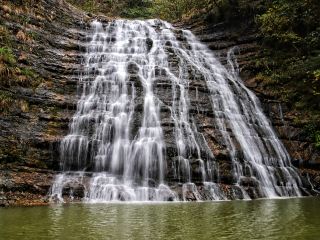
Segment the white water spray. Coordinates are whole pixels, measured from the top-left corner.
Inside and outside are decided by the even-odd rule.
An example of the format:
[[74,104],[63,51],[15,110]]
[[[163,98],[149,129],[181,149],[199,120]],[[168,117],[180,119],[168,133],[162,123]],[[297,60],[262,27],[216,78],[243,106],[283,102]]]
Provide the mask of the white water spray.
[[[276,135],[264,114],[255,95],[245,87],[238,75],[238,70],[233,51],[228,54],[228,70],[217,60],[209,49],[197,40],[191,32],[177,30],[167,23],[159,20],[138,21],[116,20],[104,25],[96,20],[92,24],[92,30],[88,35],[89,40],[79,83],[82,93],[77,105],[77,110],[72,120],[69,133],[61,143],[61,161],[63,173],[57,175],[51,190],[51,196],[62,201],[67,187],[82,188],[84,200],[91,202],[130,201],[218,200],[242,198],[251,198],[243,181],[249,179],[257,184],[254,188],[256,197],[300,196],[301,181],[295,169],[291,167],[289,155]],[[195,102],[199,100],[199,88],[207,88],[214,118],[211,123],[220,133],[231,158],[233,182],[229,186],[230,191],[224,191],[225,184],[220,183],[219,165],[194,116],[200,112],[200,106],[196,105],[197,113],[190,113],[194,101],[190,92],[190,79],[194,79],[196,74],[201,76],[197,81],[200,87],[196,87]],[[166,106],[174,134],[175,156],[168,155],[168,143],[162,124],[161,114]],[[162,84],[169,84],[170,99],[161,99],[154,91]],[[173,169],[173,176],[168,178],[169,169]]]

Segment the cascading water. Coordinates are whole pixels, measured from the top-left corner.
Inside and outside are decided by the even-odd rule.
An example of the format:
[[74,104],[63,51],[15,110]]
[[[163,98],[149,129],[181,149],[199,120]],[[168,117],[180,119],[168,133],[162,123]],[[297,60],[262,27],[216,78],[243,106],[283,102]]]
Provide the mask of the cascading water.
[[[61,161],[62,173],[57,175],[51,190],[51,198],[63,201],[63,196],[68,195],[71,199],[76,196],[91,202],[120,201],[154,201],[239,199],[259,197],[300,196],[301,181],[296,171],[290,164],[290,157],[274,132],[269,122],[263,113],[256,97],[243,84],[239,78],[236,61],[232,49],[228,55],[228,70],[214,56],[212,52],[199,42],[191,32],[176,29],[169,24],[159,20],[138,21],[116,20],[104,25],[97,21],[93,22],[88,38],[87,49],[79,81],[82,94],[77,105],[77,110],[70,124],[70,132],[61,142]],[[220,136],[220,145],[216,148],[225,148],[228,152],[230,161],[222,164],[215,155],[215,146],[208,142],[204,126],[213,126],[215,133]],[[229,165],[230,182],[226,183],[220,179],[220,175],[226,175],[224,165]],[[202,110],[204,104],[210,105],[210,114]],[[210,102],[203,103],[200,95],[205,95]],[[205,118],[201,119],[202,115],[211,115],[210,121]]]

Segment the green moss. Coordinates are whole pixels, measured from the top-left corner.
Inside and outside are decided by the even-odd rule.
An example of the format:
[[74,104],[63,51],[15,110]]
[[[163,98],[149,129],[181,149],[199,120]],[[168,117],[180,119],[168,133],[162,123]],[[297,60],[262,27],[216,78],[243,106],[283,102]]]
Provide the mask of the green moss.
[[15,65],[16,63],[16,59],[11,48],[7,47],[1,47],[0,50],[0,61],[4,61],[2,62],[9,64],[11,66]]
[[12,53],[12,49],[5,47],[1,48],[0,49],[0,86],[10,87],[12,86],[16,86],[29,87],[36,88],[42,81],[42,80],[36,72],[31,68],[30,67],[18,66],[15,57]]
[[33,31],[29,31],[31,32],[28,32],[28,35],[31,39],[36,40],[40,40],[41,39],[38,33]]
[[25,67],[21,67],[23,68],[20,68],[20,74],[31,78],[36,78],[37,76],[37,75],[33,69]]
[[4,91],[0,91],[0,112],[4,113],[8,112],[8,111],[13,104],[14,104],[15,100],[13,98],[12,94],[8,92]]
[[23,24],[27,24],[30,23],[31,18],[29,17],[31,16],[25,15],[19,15],[18,18],[19,22]]

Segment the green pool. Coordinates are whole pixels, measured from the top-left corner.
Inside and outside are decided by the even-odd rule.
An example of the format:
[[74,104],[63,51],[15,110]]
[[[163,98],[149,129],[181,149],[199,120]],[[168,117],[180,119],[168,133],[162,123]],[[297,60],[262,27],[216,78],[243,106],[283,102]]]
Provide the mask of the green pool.
[[142,204],[89,204],[55,205],[47,207],[15,208],[0,209],[0,239],[140,239],[247,239],[320,239],[320,198],[298,198],[296,199],[241,201],[190,203]]

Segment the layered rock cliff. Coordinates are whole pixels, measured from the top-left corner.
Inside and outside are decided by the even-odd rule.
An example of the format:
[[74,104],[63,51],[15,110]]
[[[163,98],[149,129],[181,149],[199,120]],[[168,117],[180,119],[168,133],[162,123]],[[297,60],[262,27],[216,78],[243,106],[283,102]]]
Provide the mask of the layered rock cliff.
[[[1,95],[2,111],[0,115],[0,205],[20,205],[47,204],[47,196],[55,171],[59,170],[59,145],[61,138],[67,134],[69,122],[74,112],[77,99],[77,72],[81,63],[81,55],[83,51],[84,31],[87,23],[91,18],[63,1],[53,0],[45,1],[24,1],[4,1],[1,7],[1,12],[0,22],[3,30],[10,39],[11,48],[17,63],[13,68],[24,69],[30,69],[34,74],[17,73],[23,81],[12,81],[8,83],[3,80],[15,76],[3,76],[0,87]],[[255,76],[258,70],[255,66],[255,60],[259,58],[261,50],[258,42],[259,38],[252,23],[246,22],[232,26],[222,23],[213,25],[205,24],[199,20],[179,25],[190,29],[220,57],[222,62],[226,61],[227,50],[233,47],[237,47],[239,51],[237,56],[243,80],[256,93],[263,103],[265,111],[269,116],[283,141],[287,147],[296,164],[305,176],[309,176],[315,187],[319,188],[320,177],[318,171],[320,158],[312,143],[304,134],[303,130],[294,124],[292,116],[299,113],[293,112],[267,92]],[[166,88],[159,88],[157,94],[161,96],[165,101],[167,92]],[[223,161],[228,155],[223,151],[214,153]],[[227,174],[222,181],[229,182]],[[174,136],[165,136],[169,139]],[[168,153],[170,155],[170,147]]]
[[266,55],[265,48],[262,44],[261,37],[256,24],[251,17],[246,20],[228,22],[212,23],[207,22],[201,17],[197,17],[182,24],[177,22],[177,26],[182,26],[189,29],[197,35],[201,41],[208,45],[221,60],[222,62],[226,63],[227,53],[230,48],[236,48],[237,61],[239,65],[240,75],[246,86],[252,90],[259,98],[263,106],[265,112],[268,116],[277,132],[281,140],[285,145],[292,158],[292,163],[298,168],[302,175],[314,184],[315,189],[319,189],[320,185],[320,177],[319,173],[320,165],[320,154],[319,150],[304,128],[297,119],[303,121],[305,117],[303,112],[296,110],[293,106],[281,101],[280,97],[275,95],[272,91],[262,79],[258,77],[261,70],[258,63]]
[[[58,169],[58,151],[60,139],[67,133],[69,121],[75,108],[77,89],[76,70],[78,69],[81,47],[78,42],[82,35],[83,23],[87,16],[61,1],[49,0],[51,1],[2,1],[0,18],[1,26],[4,32],[3,36],[8,38],[8,42],[2,42],[3,48],[12,48],[12,54],[16,61],[15,66],[7,66],[8,70],[15,69],[26,69],[33,74],[3,76],[0,87],[2,110],[0,116],[0,199],[0,205],[25,204],[39,204],[45,202],[44,198],[47,194],[52,180],[53,170]],[[4,79],[8,79],[9,83],[7,85]]]

